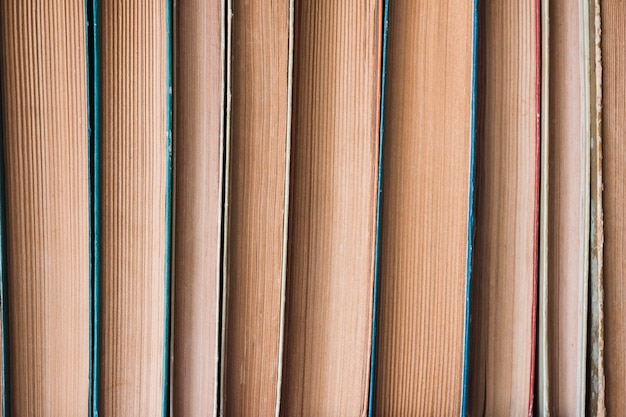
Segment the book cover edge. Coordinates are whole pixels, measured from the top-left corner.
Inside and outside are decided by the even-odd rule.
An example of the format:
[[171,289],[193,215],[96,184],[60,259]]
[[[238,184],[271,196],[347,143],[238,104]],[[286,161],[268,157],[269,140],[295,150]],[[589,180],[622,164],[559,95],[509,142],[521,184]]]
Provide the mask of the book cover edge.
[[460,416],[463,417],[467,415],[468,394],[471,328],[471,301],[473,254],[473,245],[475,233],[475,194],[476,168],[477,106],[478,82],[477,78],[478,66],[478,40],[479,0],[473,0],[472,21],[472,52],[471,75],[470,128],[469,143],[470,147],[469,170],[468,199],[468,207],[466,269],[465,296],[465,310],[464,329],[461,400]]
[[172,141],[173,97],[172,84],[173,76],[173,0],[166,0],[165,11],[166,43],[166,78],[165,82],[166,94],[166,175],[165,206],[165,243],[164,266],[164,334],[162,384],[162,417],[167,417],[169,408],[169,370],[170,354],[171,316],[172,260],[172,222],[173,206],[172,202],[173,190],[173,145]]

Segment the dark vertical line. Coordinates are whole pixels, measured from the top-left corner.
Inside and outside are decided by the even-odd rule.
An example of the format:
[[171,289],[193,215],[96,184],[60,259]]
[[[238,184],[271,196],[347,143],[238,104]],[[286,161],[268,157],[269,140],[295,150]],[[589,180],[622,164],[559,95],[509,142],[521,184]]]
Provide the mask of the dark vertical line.
[[[8,302],[7,298],[8,294],[8,280],[7,259],[8,253],[6,241],[6,198],[5,175],[5,157],[4,146],[5,142],[4,133],[4,112],[2,108],[3,100],[1,100],[3,93],[2,77],[0,77],[0,316],[0,321],[2,338],[1,343],[2,377],[2,390],[1,394],[2,408],[2,415],[6,417],[10,415],[9,376],[9,368],[10,364],[9,355],[9,349]],[[0,50],[0,54],[4,54],[5,51]]]
[[470,145],[468,218],[466,272],[465,317],[462,380],[462,392],[461,417],[467,416],[467,399],[469,377],[470,335],[470,320],[472,272],[473,260],[473,244],[475,232],[475,218],[474,214],[475,198],[476,156],[476,146],[477,126],[476,122],[477,104],[478,39],[478,27],[479,13],[478,8],[479,0],[473,0],[472,51],[471,98],[470,111]]
[[99,344],[100,336],[100,250],[101,227],[100,206],[101,185],[100,148],[100,55],[100,41],[98,27],[99,19],[98,0],[85,0],[86,16],[87,58],[88,111],[89,182],[90,190],[89,196],[90,226],[90,370],[90,380],[89,417],[97,417],[99,412],[99,368],[100,348]]
[[163,0],[166,2],[165,11],[166,41],[166,78],[165,82],[166,94],[166,171],[165,218],[166,223],[165,238],[165,248],[164,283],[165,287],[164,296],[164,332],[162,398],[162,417],[167,417],[169,408],[169,366],[170,338],[171,328],[170,324],[171,318],[171,300],[172,238],[172,189],[173,185],[172,118],[173,97],[172,93],[173,47],[173,27],[172,22],[173,0]]
[[380,275],[380,255],[381,217],[383,166],[384,119],[384,108],[386,84],[387,45],[388,37],[388,18],[389,0],[383,0],[382,45],[380,83],[379,145],[378,166],[376,218],[375,255],[373,299],[371,348],[370,363],[369,398],[368,407],[368,416],[372,417],[374,412],[375,382],[375,367],[377,336]]

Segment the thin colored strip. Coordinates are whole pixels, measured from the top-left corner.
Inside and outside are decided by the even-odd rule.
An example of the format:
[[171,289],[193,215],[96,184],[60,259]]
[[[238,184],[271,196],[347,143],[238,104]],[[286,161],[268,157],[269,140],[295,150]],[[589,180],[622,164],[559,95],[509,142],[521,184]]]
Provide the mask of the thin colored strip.
[[375,366],[377,335],[379,292],[380,270],[380,241],[381,237],[380,228],[380,219],[382,188],[383,162],[384,113],[384,109],[386,78],[387,48],[388,32],[388,18],[389,0],[383,0],[383,25],[382,40],[380,92],[379,139],[377,203],[376,210],[375,263],[373,292],[372,325],[370,367],[369,399],[368,404],[368,416],[373,417],[374,408],[375,382]]
[[479,17],[478,6],[479,0],[474,0],[473,9],[472,57],[471,92],[470,119],[470,157],[469,166],[468,217],[466,275],[465,314],[463,358],[462,383],[462,392],[461,417],[467,415],[467,402],[469,370],[470,344],[470,323],[471,293],[473,258],[473,244],[475,232],[475,218],[474,214],[475,196],[476,149],[476,133],[477,89],[478,53],[478,21]]
[[87,51],[89,108],[88,113],[89,121],[90,177],[90,264],[90,383],[90,405],[89,416],[97,417],[99,413],[99,350],[100,328],[100,250],[101,225],[100,206],[101,185],[100,150],[100,71],[99,66],[100,42],[98,30],[98,0],[86,1],[87,23]]
[[165,307],[164,330],[162,401],[162,417],[167,417],[169,410],[169,363],[170,341],[171,304],[172,236],[172,192],[173,186],[172,119],[173,97],[172,91],[173,39],[172,13],[173,9],[172,0],[166,0],[165,12],[166,26],[166,78],[165,87],[167,92],[166,101],[166,144],[167,148],[166,165],[166,172],[165,219],[166,223],[165,248],[164,283],[165,287],[164,296]]
[[166,83],[165,87],[167,92],[166,101],[166,144],[167,148],[166,165],[166,197],[165,205],[166,215],[165,219],[166,223],[165,250],[164,280],[165,290],[164,295],[165,311],[164,326],[164,347],[163,360],[162,417],[167,417],[169,410],[169,364],[171,310],[171,280],[172,238],[172,199],[173,177],[172,109],[173,105],[172,77],[173,53],[172,47],[173,41],[173,19],[172,13],[173,9],[172,0],[166,0],[166,57],[167,61],[166,68]]
[[[7,285],[8,280],[6,234],[5,188],[4,140],[3,132],[4,132],[2,109],[0,102],[0,313],[1,337],[2,373],[0,377],[2,378],[2,390],[1,395],[2,407],[2,416],[6,417],[10,415],[9,393],[9,350],[8,303],[6,296],[8,294]],[[0,93],[2,88],[0,80]]]
[[93,168],[92,159],[91,122],[92,118],[91,111],[92,106],[90,105],[92,87],[90,83],[91,77],[90,56],[90,33],[89,24],[92,18],[89,7],[89,0],[84,0],[85,25],[86,57],[87,109],[87,124],[88,158],[89,168],[88,172],[89,194],[89,278],[89,385],[88,416],[93,417],[93,393],[92,389],[93,373],[93,362],[92,358],[93,346],[93,322],[94,318],[93,309],[93,244],[93,217],[92,213],[93,207],[92,193],[93,185]]

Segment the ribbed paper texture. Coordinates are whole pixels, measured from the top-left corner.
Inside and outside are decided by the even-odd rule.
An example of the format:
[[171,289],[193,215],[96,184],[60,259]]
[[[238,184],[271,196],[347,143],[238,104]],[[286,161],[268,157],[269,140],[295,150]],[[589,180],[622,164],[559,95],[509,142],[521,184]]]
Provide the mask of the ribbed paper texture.
[[361,416],[367,412],[375,242],[375,226],[378,155],[381,24],[382,3],[378,1],[354,2],[325,0],[297,2],[296,32],[291,184],[288,252],[286,353],[281,412],[283,416],[299,415],[308,416],[328,415]]
[[0,8],[3,139],[5,163],[9,294],[4,294],[5,300],[10,299],[9,332],[11,416],[34,416],[79,415],[88,411],[89,369],[89,223],[86,54],[84,1],[73,0],[65,2],[39,1],[3,1]]
[[109,1],[100,3],[101,71],[101,214],[101,289],[102,293],[100,367],[100,414],[121,416],[158,415],[162,412],[163,397],[166,241],[167,127],[167,97],[166,2],[133,1]]
[[379,320],[378,324],[374,416],[459,415],[462,400],[463,353],[464,337],[470,153],[470,133],[472,70],[473,2],[455,0],[439,2],[417,1],[391,1],[389,5],[389,34],[387,55],[381,227]]

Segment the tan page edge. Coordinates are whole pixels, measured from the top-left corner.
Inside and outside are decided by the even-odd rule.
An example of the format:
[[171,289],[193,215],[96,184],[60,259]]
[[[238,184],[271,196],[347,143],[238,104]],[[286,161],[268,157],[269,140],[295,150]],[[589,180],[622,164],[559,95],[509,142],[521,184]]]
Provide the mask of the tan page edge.
[[549,0],[541,0],[541,43],[542,47],[541,90],[541,179],[540,190],[539,273],[538,328],[538,373],[537,412],[539,417],[550,417],[549,390],[549,363],[548,354],[549,350],[548,327],[548,247],[549,239],[548,235],[549,179]]
[[288,93],[287,104],[286,131],[285,167],[283,229],[282,264],[281,278],[280,311],[279,338],[277,383],[276,390],[276,405],[275,416],[280,417],[281,401],[281,394],[283,367],[285,320],[286,293],[287,257],[288,226],[289,212],[290,168],[292,120],[293,86],[294,35],[294,0],[289,0],[289,14],[288,29],[289,33],[288,48],[288,85],[287,89]]

